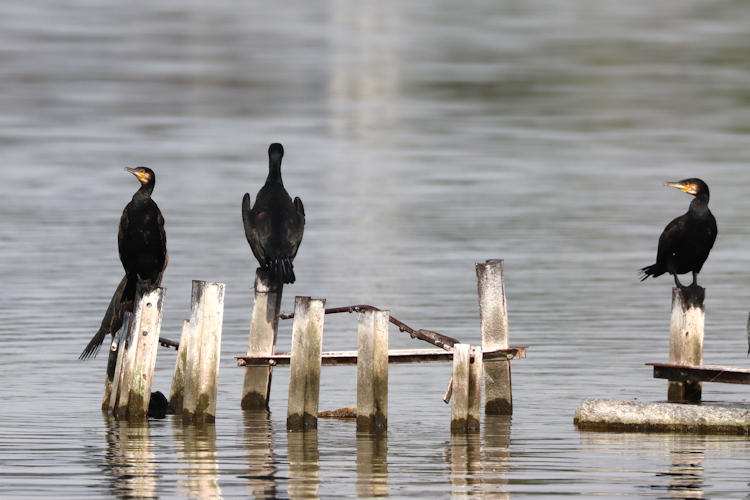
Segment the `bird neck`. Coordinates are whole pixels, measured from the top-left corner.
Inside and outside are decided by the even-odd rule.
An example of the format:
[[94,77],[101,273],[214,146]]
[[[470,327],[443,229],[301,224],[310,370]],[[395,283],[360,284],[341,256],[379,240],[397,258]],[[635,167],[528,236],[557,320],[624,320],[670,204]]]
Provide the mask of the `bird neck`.
[[269,159],[269,170],[267,178],[265,183],[276,183],[283,184],[281,174],[281,159],[280,158],[276,159]]
[[703,215],[709,212],[708,206],[709,196],[704,194],[699,194],[692,200],[690,204],[689,211],[697,215]]
[[144,199],[149,198],[154,188],[154,182],[149,182],[145,184],[141,184],[141,186],[136,192],[133,196],[133,200],[140,200]]

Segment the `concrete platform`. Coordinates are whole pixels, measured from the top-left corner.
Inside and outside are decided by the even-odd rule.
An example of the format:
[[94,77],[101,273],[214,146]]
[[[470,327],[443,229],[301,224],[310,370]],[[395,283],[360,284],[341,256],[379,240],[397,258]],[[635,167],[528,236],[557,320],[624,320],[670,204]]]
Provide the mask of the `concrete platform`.
[[652,403],[646,402],[597,399],[584,399],[574,415],[574,424],[581,430],[625,432],[677,432],[707,434],[750,434],[750,405],[730,403],[724,404],[720,403],[684,404],[660,402]]

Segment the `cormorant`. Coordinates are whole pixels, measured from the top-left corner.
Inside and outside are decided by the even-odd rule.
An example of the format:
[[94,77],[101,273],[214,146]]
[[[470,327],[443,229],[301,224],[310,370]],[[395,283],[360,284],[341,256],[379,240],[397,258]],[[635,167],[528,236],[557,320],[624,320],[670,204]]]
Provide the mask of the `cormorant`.
[[163,272],[167,264],[166,236],[163,217],[157,205],[151,198],[155,183],[155,173],[148,167],[138,167],[134,169],[128,167],[124,169],[137,177],[141,185],[125,208],[121,217],[118,235],[118,246],[120,259],[128,277],[133,279],[142,292],[149,292],[160,284]]
[[149,168],[144,167],[130,168],[126,167],[125,170],[136,176],[141,185],[123,211],[120,221],[118,235],[118,247],[120,259],[125,270],[125,274],[113,295],[99,329],[81,354],[79,359],[85,359],[91,356],[95,356],[107,333],[115,334],[121,327],[125,311],[134,311],[136,296],[150,291],[159,286],[168,261],[163,217],[157,205],[151,198],[155,183],[155,173]]
[[303,236],[305,220],[304,206],[299,197],[295,197],[293,202],[283,185],[280,168],[284,150],[281,144],[273,142],[268,149],[269,161],[269,172],[264,185],[257,193],[255,203],[252,207],[249,194],[245,193],[242,202],[242,213],[245,235],[253,253],[262,268],[266,269],[274,282],[294,283],[295,279],[292,262],[295,257]]
[[659,239],[656,263],[641,269],[642,273],[641,282],[650,276],[657,277],[667,272],[673,275],[676,286],[683,287],[676,275],[692,272],[693,280],[691,286],[697,286],[697,276],[708,256],[717,236],[717,227],[715,219],[708,207],[709,197],[709,189],[705,182],[697,178],[690,178],[675,182],[667,182],[663,185],[676,188],[694,196],[686,213],[674,219],[666,226]]

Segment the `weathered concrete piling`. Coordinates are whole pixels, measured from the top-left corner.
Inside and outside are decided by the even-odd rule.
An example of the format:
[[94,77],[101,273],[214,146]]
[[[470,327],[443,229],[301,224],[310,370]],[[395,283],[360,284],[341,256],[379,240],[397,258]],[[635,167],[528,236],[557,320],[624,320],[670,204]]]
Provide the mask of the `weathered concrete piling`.
[[[693,287],[672,287],[672,307],[670,321],[670,328],[669,359],[671,364],[686,365],[701,365],[703,361],[703,350],[705,309],[704,305],[705,289],[698,286]],[[690,401],[700,401],[702,393],[701,382],[686,379],[685,381],[669,381],[668,398],[669,402]]]
[[293,325],[288,404],[287,413],[287,430],[302,431],[317,428],[317,422],[320,380],[321,360],[325,299],[315,299],[297,296],[295,300],[295,313]]
[[190,341],[190,320],[184,320],[181,332],[181,338],[179,343],[173,376],[171,385],[169,401],[174,408],[182,408],[183,404],[185,383],[185,377],[187,358],[188,345]]
[[[184,419],[195,423],[215,421],[225,284],[192,281],[191,318],[184,322],[175,365],[169,402]],[[110,349],[102,409],[119,419],[142,420],[147,418],[151,399],[151,387],[158,349],[165,289],[157,288],[137,299],[134,313],[125,312],[121,329],[116,333]],[[161,339],[161,343],[179,345],[167,339]]]
[[105,384],[105,399],[109,391],[109,402],[106,409],[118,419],[139,420],[146,419],[148,411],[162,316],[162,309],[165,289],[157,288],[136,300],[136,306],[132,317],[127,313],[121,330],[115,338],[117,354],[117,360],[112,379],[109,378],[109,366],[107,380]]
[[388,337],[389,311],[378,311],[371,310],[358,313],[358,345],[357,368],[357,432],[377,432],[384,431],[387,427],[388,403]]
[[[485,352],[501,349],[508,349],[508,328],[507,307],[503,273],[503,260],[493,260],[476,264],[477,283],[478,287],[482,349]],[[489,360],[485,359],[484,364],[485,404],[485,414],[491,415],[512,414],[512,396],[510,362],[506,357]]]
[[[222,333],[225,287],[224,283],[212,283],[193,280],[192,285],[190,320],[184,324],[183,332],[175,368],[175,375],[182,371],[182,381],[173,379],[173,384],[177,389],[171,391],[174,396],[173,404],[177,412],[181,414],[184,420],[199,423],[215,421],[221,339]],[[182,399],[178,392],[180,385],[183,389]],[[181,406],[176,405],[181,399]]]
[[[247,356],[269,356],[274,354],[276,341],[283,284],[273,282],[264,270],[258,269],[256,273],[254,288],[254,303],[248,345]],[[264,366],[246,366],[241,401],[242,410],[256,410],[267,409],[270,395],[271,381],[273,365]]]
[[482,368],[483,361],[481,348],[467,344],[455,344],[453,356],[451,425],[451,433],[470,433],[479,432],[481,408]]
[[704,307],[705,289],[697,286],[672,288],[672,309],[670,319],[670,363],[646,363],[654,367],[654,377],[669,379],[668,398],[670,403],[655,403],[591,399],[584,400],[576,412],[573,423],[582,430],[653,432],[682,432],[720,434],[729,433],[750,435],[750,406],[743,404],[711,404],[693,405],[676,403],[701,402],[701,382],[750,384],[750,370],[726,366],[702,365],[705,311]]
[[[486,414],[512,414],[510,373],[510,359],[526,358],[526,346],[508,347],[508,326],[502,260],[490,260],[476,265],[479,300],[482,347],[460,344],[458,340],[430,330],[412,328],[390,315],[388,311],[364,304],[324,309],[325,300],[296,297],[294,314],[279,315],[282,285],[272,285],[261,270],[257,271],[255,285],[255,302],[247,356],[237,356],[238,365],[246,369],[242,400],[243,409],[267,410],[272,367],[291,365],[287,413],[287,429],[293,431],[316,429],[321,365],[357,365],[357,407],[346,413],[356,413],[358,432],[377,433],[387,429],[388,405],[388,363],[453,362],[454,371],[445,400],[454,394],[451,422],[452,433],[473,433],[479,430],[483,386],[487,395]],[[324,314],[358,312],[358,351],[321,352]],[[407,332],[411,337],[431,343],[441,349],[419,349],[389,350],[388,323],[393,323],[402,332]],[[294,318],[291,353],[274,352],[279,318],[287,319]],[[326,412],[340,416],[342,412]]]

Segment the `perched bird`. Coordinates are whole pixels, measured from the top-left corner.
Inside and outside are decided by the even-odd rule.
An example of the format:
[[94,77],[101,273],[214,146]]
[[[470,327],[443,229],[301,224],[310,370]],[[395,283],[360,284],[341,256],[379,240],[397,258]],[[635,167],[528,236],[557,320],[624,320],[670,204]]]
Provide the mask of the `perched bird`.
[[114,334],[121,328],[125,311],[133,312],[136,296],[148,292],[159,286],[168,261],[163,217],[157,205],[151,198],[155,183],[155,173],[150,169],[145,167],[129,168],[124,169],[137,177],[141,185],[123,211],[120,221],[118,235],[118,247],[120,259],[125,270],[125,274],[112,297],[99,329],[81,354],[79,360],[95,356],[107,333]]
[[252,207],[249,194],[245,193],[242,202],[242,215],[245,234],[252,251],[262,268],[268,271],[272,280],[285,283],[294,283],[295,279],[292,262],[296,255],[303,236],[305,220],[304,205],[298,196],[292,200],[283,185],[280,168],[284,150],[281,144],[274,143],[268,148],[269,162],[269,171],[264,185],[257,193],[255,203]]
[[118,235],[118,246],[120,259],[128,277],[128,283],[136,283],[140,292],[149,292],[159,285],[168,260],[163,217],[157,205],[151,198],[155,183],[155,174],[151,169],[144,167],[133,168],[124,169],[137,177],[141,185],[125,208],[121,217]]
[[705,182],[697,178],[690,178],[676,182],[667,182],[663,185],[676,188],[694,196],[686,213],[674,219],[666,226],[659,239],[656,263],[641,269],[642,273],[641,282],[650,276],[657,277],[667,272],[673,275],[677,287],[683,287],[676,275],[692,272],[693,280],[691,286],[697,286],[697,276],[708,256],[717,236],[717,227],[715,219],[708,207],[709,197],[709,189]]

